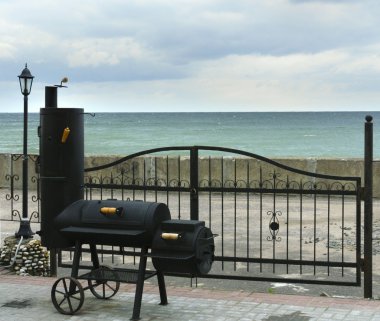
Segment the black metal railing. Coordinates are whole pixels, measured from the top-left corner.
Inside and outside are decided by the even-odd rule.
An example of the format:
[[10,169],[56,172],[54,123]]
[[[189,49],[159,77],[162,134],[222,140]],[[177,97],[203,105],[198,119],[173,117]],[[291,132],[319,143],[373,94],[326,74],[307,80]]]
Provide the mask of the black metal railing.
[[[20,197],[22,190],[20,175],[20,169],[22,165],[22,154],[9,154],[9,171],[5,176],[5,181],[9,183],[9,187],[5,189],[5,203],[2,202],[2,209],[4,213],[9,213],[8,216],[4,214],[0,216],[0,221],[15,221],[20,222],[21,218],[22,204]],[[40,223],[40,218],[39,214],[40,210],[39,176],[38,170],[38,155],[29,155],[30,165],[34,167],[35,170],[29,179],[28,197],[30,205],[30,211],[28,214],[29,221],[33,223]]]
[[[137,153],[108,164],[86,169],[85,194],[87,199],[110,198],[165,202],[169,207],[173,217],[203,220],[219,236],[216,240],[216,254],[214,267],[207,277],[252,280],[284,281],[283,274],[296,274],[297,278],[286,278],[286,282],[298,282],[326,284],[360,285],[360,241],[361,237],[360,222],[360,195],[361,179],[357,177],[346,177],[318,174],[292,168],[261,156],[234,149],[204,146],[183,146],[158,148]],[[167,156],[162,153],[174,151],[188,152],[186,156]],[[198,157],[206,152],[224,154],[229,156],[211,157]],[[121,253],[118,248],[112,255]]]

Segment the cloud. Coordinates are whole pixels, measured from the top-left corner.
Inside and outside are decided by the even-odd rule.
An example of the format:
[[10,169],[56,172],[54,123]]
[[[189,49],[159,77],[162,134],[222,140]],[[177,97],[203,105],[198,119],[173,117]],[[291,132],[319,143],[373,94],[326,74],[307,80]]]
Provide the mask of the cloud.
[[[140,0],[80,1],[68,0],[63,4],[44,0],[0,2],[0,81],[7,82],[17,81],[17,76],[26,61],[36,79],[36,85],[56,84],[63,75],[71,79],[69,92],[75,92],[85,105],[87,100],[101,108],[99,101],[112,100],[114,106],[122,106],[126,96],[137,106],[157,105],[169,109],[179,105],[199,109],[229,108],[256,109],[260,107],[279,109],[284,108],[317,108],[318,104],[354,106],[361,98],[363,105],[367,98],[373,105],[380,91],[376,84],[380,83],[379,75],[380,23],[380,3],[373,0],[354,1],[246,0],[232,2],[228,0]],[[88,96],[74,88],[90,91]],[[0,102],[5,93],[0,87]],[[99,91],[105,98],[99,99]]]
[[14,56],[16,49],[11,45],[7,43],[1,43],[0,41],[0,60],[5,60],[12,59]]
[[[16,19],[7,19],[8,23],[24,26],[23,34],[35,35],[33,42],[37,47],[48,38],[56,39],[55,44],[50,46],[53,52],[56,44],[81,42],[102,41],[106,45],[114,39],[131,39],[140,46],[146,48],[157,54],[163,54],[174,63],[186,63],[195,60],[220,58],[227,55],[257,53],[282,55],[301,51],[316,52],[344,46],[373,37],[378,36],[375,30],[371,32],[368,24],[376,21],[377,16],[368,10],[363,3],[349,3],[342,5],[313,1],[308,1],[306,5],[297,5],[287,1],[240,1],[232,5],[230,1],[180,1],[176,2],[160,1],[111,1],[106,4],[95,0],[90,7],[87,1],[75,2],[67,0],[65,6],[39,1],[35,4],[25,3],[27,13],[16,14],[16,5],[7,5],[9,16],[16,16]],[[117,61],[115,56],[107,54],[96,45],[95,50],[100,52],[100,56],[113,63]],[[21,34],[17,33],[15,38],[20,39]]]
[[73,42],[68,42],[64,45],[67,57],[68,64],[71,68],[76,67],[91,66],[96,67],[100,65],[113,65],[120,64],[125,59],[139,60],[144,59],[149,59],[149,55],[144,48],[131,38],[127,37],[122,38],[102,38],[80,39],[76,40]]
[[[333,105],[335,110],[360,109],[376,109],[376,100],[380,100],[380,92],[366,83],[365,76],[377,86],[373,79],[380,76],[376,68],[379,63],[367,57],[372,53],[373,48],[363,48],[359,57],[355,50],[333,50],[319,53],[299,54],[290,54],[285,56],[263,55],[233,55],[215,60],[197,61],[187,66],[189,75],[178,79],[167,79],[121,82],[98,82],[95,86],[90,82],[85,85],[80,83],[74,85],[64,94],[70,98],[69,104],[76,105],[81,104],[90,110],[101,110],[102,106],[119,111],[134,111],[138,105],[144,111],[229,111],[310,110],[331,110]],[[363,108],[363,96],[368,100]],[[370,65],[371,60],[375,65]]]

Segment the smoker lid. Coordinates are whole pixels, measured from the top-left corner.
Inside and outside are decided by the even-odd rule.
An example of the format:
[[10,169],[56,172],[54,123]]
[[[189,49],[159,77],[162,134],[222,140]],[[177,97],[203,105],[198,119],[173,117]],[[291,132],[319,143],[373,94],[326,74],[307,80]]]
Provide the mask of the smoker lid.
[[[100,228],[120,230],[135,230],[148,232],[152,236],[154,231],[162,221],[170,219],[170,213],[169,209],[165,204],[161,203],[134,201],[100,200],[78,200],[67,207],[55,218],[54,223],[55,227],[59,230],[70,227],[91,228]],[[116,210],[113,214],[102,210]]]

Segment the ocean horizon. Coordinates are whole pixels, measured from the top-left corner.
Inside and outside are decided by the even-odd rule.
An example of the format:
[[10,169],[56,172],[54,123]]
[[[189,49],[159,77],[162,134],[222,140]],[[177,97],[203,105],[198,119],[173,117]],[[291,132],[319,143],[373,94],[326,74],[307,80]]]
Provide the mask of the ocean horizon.
[[[223,112],[219,113],[211,112],[161,112],[155,113],[109,112],[95,113],[95,118],[89,113],[85,114],[84,122],[85,138],[85,155],[119,155],[124,156],[147,149],[170,146],[186,146],[199,145],[225,147],[243,150],[267,157],[304,157],[327,158],[362,158],[364,154],[364,130],[365,116],[369,114],[374,117],[374,157],[376,157],[380,138],[380,128],[376,128],[376,120],[380,118],[380,112]],[[23,134],[23,113],[0,113],[0,153],[22,153]],[[39,125],[39,113],[28,113],[28,152],[32,154],[39,154],[39,142],[37,134],[37,129]]]

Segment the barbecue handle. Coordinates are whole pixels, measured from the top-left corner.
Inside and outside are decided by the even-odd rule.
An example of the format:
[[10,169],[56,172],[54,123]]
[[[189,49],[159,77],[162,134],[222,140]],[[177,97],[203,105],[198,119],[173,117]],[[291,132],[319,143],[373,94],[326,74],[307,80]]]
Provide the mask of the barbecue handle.
[[103,207],[101,208],[100,209],[100,213],[106,215],[116,215],[121,216],[122,214],[122,208],[110,207]]
[[62,143],[66,143],[68,137],[70,133],[70,129],[71,128],[67,127],[63,130],[63,132],[61,140]]
[[161,238],[165,240],[177,240],[181,238],[181,234],[175,233],[165,233],[165,232],[161,234]]

